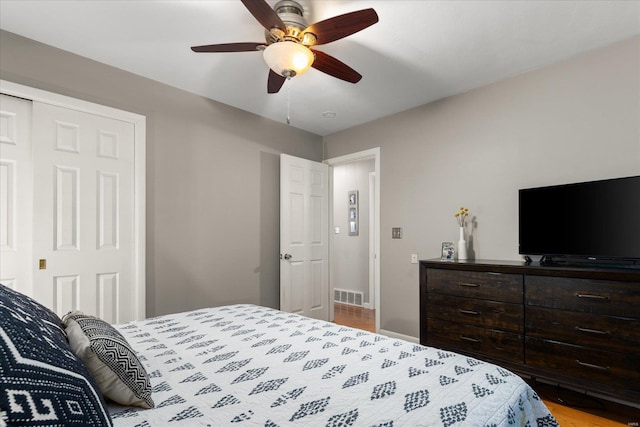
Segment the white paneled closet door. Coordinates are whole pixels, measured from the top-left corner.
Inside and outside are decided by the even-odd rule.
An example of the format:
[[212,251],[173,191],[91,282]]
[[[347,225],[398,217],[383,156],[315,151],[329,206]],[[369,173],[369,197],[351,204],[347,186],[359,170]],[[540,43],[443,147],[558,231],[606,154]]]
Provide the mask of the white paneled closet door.
[[32,296],[32,208],[31,141],[30,137],[31,121],[31,101],[0,94],[0,283]]
[[145,171],[145,118],[139,115],[0,80],[0,216],[0,283],[34,298],[61,315],[75,309],[98,316],[112,323],[120,323],[145,318]]
[[127,321],[134,318],[136,296],[133,287],[134,201],[134,128],[131,123],[39,102],[33,102],[33,152],[34,224],[33,255],[36,260],[46,260],[46,268],[38,267],[34,273],[34,297],[61,315],[71,310],[80,310],[113,323]]

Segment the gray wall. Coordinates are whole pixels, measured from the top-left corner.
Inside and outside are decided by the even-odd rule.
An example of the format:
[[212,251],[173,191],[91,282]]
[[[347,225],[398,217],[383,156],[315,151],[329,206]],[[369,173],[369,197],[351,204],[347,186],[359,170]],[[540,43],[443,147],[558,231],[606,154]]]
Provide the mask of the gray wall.
[[[326,159],[375,147],[381,148],[381,329],[419,337],[419,311],[418,266],[410,264],[410,253],[418,252],[421,259],[439,257],[441,241],[458,241],[458,230],[453,215],[460,205],[469,207],[474,229],[470,238],[476,258],[518,260],[517,193],[518,188],[636,175],[640,175],[640,36],[628,40],[537,70],[335,134],[324,138]],[[392,226],[403,226],[403,240],[391,240]]]
[[272,307],[279,307],[279,153],[285,153],[318,161],[322,160],[322,138],[316,136],[85,58],[2,31],[0,35],[0,78],[22,84],[141,114],[147,116],[147,314],[151,316],[231,303],[254,303]]
[[[369,302],[369,173],[375,170],[374,159],[359,161],[333,167],[333,212],[330,226],[331,248],[330,279],[331,287],[363,292],[365,302]],[[349,236],[348,205],[348,191],[358,190],[359,234],[355,236]],[[340,234],[334,234],[335,226],[340,226]]]

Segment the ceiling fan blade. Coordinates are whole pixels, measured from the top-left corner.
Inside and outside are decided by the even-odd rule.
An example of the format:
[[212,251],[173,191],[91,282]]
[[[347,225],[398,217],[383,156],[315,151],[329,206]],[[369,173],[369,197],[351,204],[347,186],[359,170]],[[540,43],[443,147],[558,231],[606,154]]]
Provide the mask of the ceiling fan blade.
[[286,79],[286,78],[276,73],[270,68],[268,78],[268,93],[270,94],[279,92],[280,89],[283,85]]
[[362,30],[378,22],[378,16],[374,9],[370,8],[337,16],[311,25],[304,30],[301,39],[302,39],[305,33],[313,33],[316,37],[315,45],[326,44],[350,35]]
[[190,49],[195,52],[240,52],[257,51],[260,46],[265,46],[265,43],[244,42],[242,43],[237,43],[215,44],[210,45],[194,46]]
[[316,57],[312,65],[313,68],[337,78],[352,83],[356,83],[361,80],[362,76],[352,68],[330,55],[323,52],[311,49]]
[[244,5],[254,17],[265,29],[270,30],[273,28],[278,28],[286,32],[286,26],[278,15],[269,5],[265,0],[241,0]]

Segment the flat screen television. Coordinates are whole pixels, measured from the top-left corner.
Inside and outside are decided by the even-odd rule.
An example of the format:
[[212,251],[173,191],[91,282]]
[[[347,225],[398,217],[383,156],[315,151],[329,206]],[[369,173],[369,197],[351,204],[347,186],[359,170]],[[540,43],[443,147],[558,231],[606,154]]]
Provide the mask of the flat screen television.
[[523,255],[543,255],[542,263],[549,262],[554,259],[613,262],[625,265],[640,266],[640,175],[622,178],[524,189],[519,190],[519,253]]

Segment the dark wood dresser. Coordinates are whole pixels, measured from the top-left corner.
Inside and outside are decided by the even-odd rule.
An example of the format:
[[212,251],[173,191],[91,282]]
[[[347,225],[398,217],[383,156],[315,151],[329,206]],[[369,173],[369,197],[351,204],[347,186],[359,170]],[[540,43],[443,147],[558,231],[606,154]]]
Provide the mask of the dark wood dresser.
[[521,262],[480,260],[457,262],[433,260],[420,262],[420,340],[422,344],[451,350],[504,366],[520,374],[632,402],[640,402],[640,270],[624,269],[543,266]]

